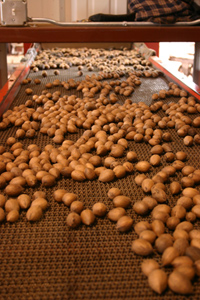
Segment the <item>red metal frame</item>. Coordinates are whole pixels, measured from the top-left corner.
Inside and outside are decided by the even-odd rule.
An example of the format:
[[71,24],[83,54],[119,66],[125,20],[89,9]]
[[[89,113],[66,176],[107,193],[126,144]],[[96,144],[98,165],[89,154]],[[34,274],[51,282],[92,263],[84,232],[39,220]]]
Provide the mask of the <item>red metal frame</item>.
[[159,43],[157,42],[153,43],[145,43],[148,48],[153,49],[156,53],[157,56],[159,56]]
[[21,85],[22,80],[26,77],[30,69],[30,66],[25,66],[22,64],[20,64],[13,74],[11,76],[7,82],[4,86],[0,91],[0,117],[1,117],[3,113],[7,110],[13,101],[19,90]]
[[24,78],[26,78],[30,70],[30,67],[34,59],[36,54],[39,50],[39,45],[35,44],[30,50],[29,54],[26,54],[25,57],[26,58],[25,62],[21,62],[17,68],[10,77],[9,79],[0,91],[0,117],[1,117],[3,113],[7,110],[13,101],[19,90],[22,82]]
[[24,54],[26,54],[28,49],[32,47],[32,43],[24,43]]
[[81,43],[90,42],[153,42],[181,41],[190,42],[200,42],[200,26],[165,26],[161,25],[143,26],[105,26],[101,27],[93,26],[71,26],[67,27],[51,26],[46,25],[42,27],[0,27],[0,40],[2,43],[17,42],[29,43],[38,42],[38,43],[53,42],[57,43],[62,42],[77,42]]

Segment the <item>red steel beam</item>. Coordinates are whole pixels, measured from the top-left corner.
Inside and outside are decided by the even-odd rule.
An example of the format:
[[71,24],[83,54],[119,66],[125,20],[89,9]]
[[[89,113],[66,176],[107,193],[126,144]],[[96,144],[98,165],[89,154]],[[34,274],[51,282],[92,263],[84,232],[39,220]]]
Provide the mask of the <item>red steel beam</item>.
[[19,66],[12,75],[0,91],[0,118],[2,115],[10,106],[18,92],[20,88],[22,80],[26,77],[30,69],[30,66],[25,66],[22,64],[19,65]]
[[79,42],[144,42],[162,42],[173,41],[177,42],[181,41],[190,42],[200,42],[200,26],[189,26],[185,27],[181,26],[157,26],[108,26],[103,27],[87,26],[79,26],[61,27],[57,26],[25,27],[0,27],[0,42],[5,43],[14,42],[18,43],[22,42],[26,43],[39,42]]

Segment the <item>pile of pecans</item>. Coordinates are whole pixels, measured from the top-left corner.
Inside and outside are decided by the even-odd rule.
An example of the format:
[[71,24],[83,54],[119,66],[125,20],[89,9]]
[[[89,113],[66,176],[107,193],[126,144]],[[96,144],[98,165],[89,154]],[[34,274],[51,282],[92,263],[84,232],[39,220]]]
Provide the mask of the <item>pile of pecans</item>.
[[[200,171],[199,166],[186,165],[189,156],[183,151],[173,152],[171,143],[173,139],[167,128],[174,128],[185,146],[200,145],[200,117],[195,115],[200,112],[200,104],[175,84],[170,81],[168,90],[162,90],[152,96],[153,103],[149,106],[143,102],[133,103],[130,97],[136,88],[142,84],[142,78],[155,78],[161,74],[145,59],[134,50],[123,49],[110,51],[102,49],[56,49],[44,50],[39,53],[31,67],[33,72],[41,71],[41,77],[48,77],[46,70],[54,69],[54,76],[60,75],[58,68],[67,70],[73,67],[77,68],[77,77],[62,81],[54,78],[45,85],[40,95],[34,94],[34,88],[26,87],[25,92],[29,98],[25,103],[4,112],[0,125],[0,130],[6,130],[11,127],[16,127],[15,135],[8,138],[5,145],[0,145],[0,212],[0,221],[16,222],[19,218],[21,210],[27,210],[26,216],[28,221],[39,221],[48,206],[45,193],[40,191],[34,193],[32,199],[24,192],[24,188],[52,188],[62,178],[70,178],[79,182],[90,180],[98,180],[103,183],[112,182],[132,174],[136,184],[145,195],[143,199],[135,202],[124,194],[116,187],[111,188],[107,195],[113,202],[114,208],[109,211],[104,203],[98,202],[93,205],[92,209],[84,208],[84,203],[78,200],[78,196],[63,189],[56,190],[52,198],[59,203],[64,203],[70,210],[65,223],[70,227],[77,228],[81,223],[89,226],[94,224],[96,217],[106,217],[116,224],[116,229],[120,232],[127,232],[134,229],[139,238],[132,242],[132,250],[136,255],[147,256],[156,252],[161,255],[161,267],[154,258],[146,259],[142,264],[142,271],[148,278],[149,286],[156,292],[160,294],[166,290],[167,286],[176,293],[185,294],[193,293],[192,281],[196,275],[200,277],[200,229],[194,229],[194,224],[200,217],[200,193],[198,187],[200,183]],[[140,160],[136,152],[129,150],[129,143],[145,143],[151,147],[149,160]],[[53,141],[42,148],[33,143],[26,147],[22,143],[22,139],[33,139],[40,134],[48,136]],[[145,216],[151,214],[151,222],[141,221],[133,225],[133,220],[127,213],[127,208],[132,208],[135,215]],[[168,204],[168,194],[180,196],[174,206]],[[68,134],[80,133],[80,129],[84,133],[75,141],[69,139]],[[148,177],[148,173],[158,166],[160,170],[152,178]],[[169,276],[163,268],[169,266],[174,269]],[[35,78],[33,85],[42,85],[42,79]],[[28,86],[32,81],[28,77],[21,83]],[[80,79],[85,73],[93,70],[97,71]],[[120,96],[128,98],[120,105]],[[170,101],[170,96],[177,97],[177,102]],[[166,166],[161,168],[163,159]],[[168,104],[163,102],[169,97]],[[181,179],[177,181],[177,173]]]

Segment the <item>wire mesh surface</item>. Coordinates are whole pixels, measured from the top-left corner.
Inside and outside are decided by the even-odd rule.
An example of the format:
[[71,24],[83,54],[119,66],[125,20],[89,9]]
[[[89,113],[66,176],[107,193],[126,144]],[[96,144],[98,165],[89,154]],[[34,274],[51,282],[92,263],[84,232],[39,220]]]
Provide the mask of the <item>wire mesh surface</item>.
[[[78,200],[84,202],[84,207],[91,209],[94,203],[100,201],[106,204],[109,210],[113,208],[113,204],[106,194],[111,187],[118,187],[124,195],[129,196],[132,202],[131,207],[127,209],[127,214],[134,219],[134,224],[141,220],[151,220],[150,216],[145,217],[137,216],[132,207],[135,201],[140,200],[145,196],[141,188],[136,185],[134,179],[138,172],[134,171],[135,173],[109,183],[103,183],[97,180],[80,183],[71,179],[61,178],[53,188],[46,188],[40,185],[34,188],[26,188],[25,192],[32,196],[35,191],[42,190],[46,192],[49,206],[43,217],[39,222],[31,223],[26,220],[26,211],[21,212],[19,221],[12,224],[5,222],[0,225],[0,300],[43,300],[108,299],[171,299],[177,300],[190,299],[199,299],[200,287],[198,278],[194,282],[194,293],[190,296],[176,295],[168,289],[160,296],[151,290],[148,285],[147,279],[141,272],[142,257],[135,255],[131,249],[131,242],[138,237],[133,229],[127,233],[119,233],[112,222],[107,217],[97,218],[92,226],[81,225],[78,229],[71,229],[64,223],[69,212],[69,208],[62,203],[55,202],[52,196],[54,191],[59,188],[65,189],[78,195]],[[149,105],[151,104],[151,95],[162,89],[167,89],[167,80],[163,77],[142,79],[142,85],[137,87],[131,98],[135,102],[143,101]],[[41,94],[45,84],[57,78],[62,81],[72,77],[79,80],[72,68],[68,70],[61,70],[59,76],[53,75],[53,70],[48,70],[48,78],[42,78],[41,71],[36,73],[32,72],[28,75],[32,80],[37,77],[43,81],[39,86],[31,82],[28,87],[32,88],[35,94]],[[184,146],[182,140],[173,129],[166,129],[173,135],[171,145],[174,153],[181,150],[185,151],[189,158],[186,164],[200,167],[198,146],[188,147]],[[137,154],[139,160],[149,160],[151,145],[129,141],[128,151],[134,150]],[[36,144],[42,149],[49,143],[55,145],[50,137],[37,132],[36,138],[21,140],[25,148],[30,144]],[[16,128],[13,127],[0,132],[0,143],[9,149],[5,142],[9,136],[15,136]],[[22,86],[11,108],[24,102],[31,97],[25,94],[26,86]],[[151,177],[167,164],[163,158],[161,166],[152,168],[147,176]],[[173,206],[179,196],[172,197],[168,192],[169,184],[167,184],[168,203]],[[62,94],[74,94],[75,90],[68,92],[62,87],[54,87],[51,91],[60,90]],[[66,138],[75,141],[82,131],[77,134],[67,134]],[[152,256],[160,263],[160,256],[156,252]],[[171,97],[163,102],[177,101],[178,98]],[[163,112],[157,113],[164,117]],[[196,221],[195,226],[200,225]],[[122,101],[126,98],[121,97]]]

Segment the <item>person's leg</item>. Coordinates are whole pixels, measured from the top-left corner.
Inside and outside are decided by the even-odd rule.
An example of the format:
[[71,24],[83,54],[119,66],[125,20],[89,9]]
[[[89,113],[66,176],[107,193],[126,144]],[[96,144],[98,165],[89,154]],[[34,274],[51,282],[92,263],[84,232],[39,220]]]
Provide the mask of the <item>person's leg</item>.
[[114,15],[110,14],[106,14],[98,13],[100,14],[96,14],[89,17],[89,21],[96,22],[124,22],[122,21],[134,22],[135,16],[135,14],[134,13],[128,14]]

